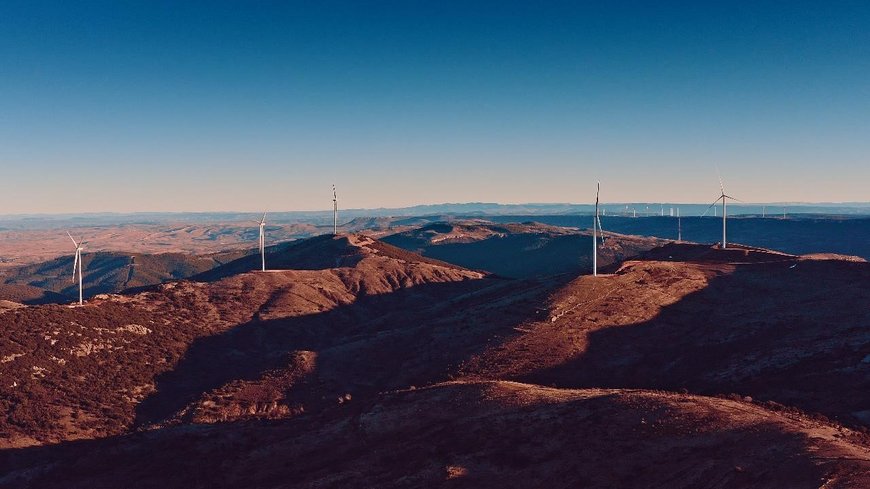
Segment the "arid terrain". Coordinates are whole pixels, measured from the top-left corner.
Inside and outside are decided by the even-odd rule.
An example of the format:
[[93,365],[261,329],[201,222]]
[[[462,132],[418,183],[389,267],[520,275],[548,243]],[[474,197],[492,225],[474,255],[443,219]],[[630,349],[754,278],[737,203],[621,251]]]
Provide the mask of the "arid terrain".
[[259,256],[243,254],[184,273],[189,277],[119,293],[98,294],[81,306],[53,304],[24,306],[12,298],[0,303],[0,488],[65,487],[715,487],[861,488],[870,486],[870,264],[861,259],[827,254],[800,256],[739,245],[727,251],[708,245],[608,234],[601,251],[601,276],[589,277],[590,234],[531,223],[509,225],[463,221],[363,234],[326,235],[273,246],[267,258],[270,271],[256,272]]
[[[86,242],[85,254],[103,251],[122,251],[132,254],[147,254],[170,253],[205,255],[229,250],[256,247],[257,227],[255,223],[230,223],[198,224],[185,223],[153,224],[137,224],[76,227],[68,229],[77,240]],[[12,267],[49,261],[64,256],[71,256],[70,250],[74,248],[66,233],[66,229],[49,228],[45,229],[0,229],[0,271]],[[268,229],[274,240],[279,241],[302,237],[308,237],[325,232],[311,225],[288,225],[274,226],[270,225]]]

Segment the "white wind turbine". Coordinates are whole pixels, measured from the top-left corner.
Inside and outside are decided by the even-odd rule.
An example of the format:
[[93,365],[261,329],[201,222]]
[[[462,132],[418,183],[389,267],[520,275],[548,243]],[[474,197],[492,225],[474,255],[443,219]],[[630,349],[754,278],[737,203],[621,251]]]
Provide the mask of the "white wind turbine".
[[677,241],[682,243],[681,234],[681,220],[679,206],[677,209],[678,233],[678,237]]
[[722,220],[722,230],[723,234],[722,243],[722,250],[727,248],[726,234],[727,214],[727,200],[729,199],[734,201],[741,202],[740,200],[725,194],[724,185],[717,169],[717,176],[719,177],[720,189],[721,192],[719,197],[706,209],[704,215],[721,200],[723,209]]
[[78,270],[79,293],[79,305],[83,305],[83,289],[82,266],[82,259],[81,254],[85,243],[82,238],[81,244],[76,242],[69,232],[67,232],[68,235],[75,247],[75,254],[73,270],[73,277],[74,281]]
[[262,219],[258,221],[255,220],[259,227],[259,249],[261,256],[262,271],[266,272],[265,263],[265,233],[266,217],[266,213],[264,212]]
[[334,224],[334,235],[337,235],[337,210],[338,212],[337,203],[337,197],[335,185],[334,184],[332,185],[333,191],[333,196],[334,194],[333,202]]
[[597,252],[598,250],[596,228],[601,234],[602,246],[604,243],[604,238],[599,215],[599,204],[600,184],[600,180],[597,184],[595,207],[595,214],[593,224],[593,238],[592,242],[593,250],[593,265],[592,263],[593,276],[597,276]]

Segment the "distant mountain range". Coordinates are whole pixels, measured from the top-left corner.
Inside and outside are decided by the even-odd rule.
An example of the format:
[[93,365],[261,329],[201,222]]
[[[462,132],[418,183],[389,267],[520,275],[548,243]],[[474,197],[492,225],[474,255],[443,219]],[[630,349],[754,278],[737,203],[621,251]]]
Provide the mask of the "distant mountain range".
[[[224,212],[132,213],[41,214],[0,215],[0,229],[35,229],[126,224],[157,224],[169,222],[224,222],[248,220],[259,217],[259,213],[228,211]],[[595,212],[592,204],[548,203],[509,204],[487,203],[445,203],[398,208],[340,209],[339,214],[341,222],[360,218],[431,216],[436,215],[474,217],[479,216],[528,215],[556,215],[589,214]],[[808,214],[858,216],[870,215],[870,202],[851,202],[847,203],[773,203],[729,204],[729,213],[735,215],[781,215]],[[670,216],[671,212],[686,216],[696,216],[715,212],[706,204],[631,202],[602,204],[601,208],[604,215]],[[332,211],[301,211],[269,212],[268,217],[269,223],[276,224],[301,222],[317,225],[326,225],[332,223]]]

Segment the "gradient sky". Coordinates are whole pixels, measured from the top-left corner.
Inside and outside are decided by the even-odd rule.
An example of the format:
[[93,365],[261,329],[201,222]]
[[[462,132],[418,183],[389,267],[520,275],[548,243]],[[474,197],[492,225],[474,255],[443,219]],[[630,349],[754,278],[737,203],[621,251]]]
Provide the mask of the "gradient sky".
[[337,183],[342,207],[386,207],[445,202],[587,202],[594,197],[594,179],[602,180],[604,201],[706,202],[717,197],[716,166],[720,168],[730,194],[748,201],[870,201],[870,4],[866,2],[484,2],[460,1],[162,2],[158,1],[54,2],[4,0],[0,5],[0,213],[115,211],[307,210],[329,208],[331,183]]

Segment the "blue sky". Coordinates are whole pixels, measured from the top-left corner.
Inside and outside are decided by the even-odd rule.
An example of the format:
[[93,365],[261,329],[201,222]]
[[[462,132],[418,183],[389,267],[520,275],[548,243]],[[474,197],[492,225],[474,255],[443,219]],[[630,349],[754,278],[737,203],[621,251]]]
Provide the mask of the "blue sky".
[[220,2],[72,2],[4,1],[0,6],[0,213],[115,211],[304,210],[329,208],[331,183],[337,183],[343,207],[387,207],[440,202],[584,202],[593,199],[594,179],[601,179],[604,201],[710,202],[717,195],[716,166],[722,170],[729,192],[748,201],[869,201],[870,193],[870,5],[865,2],[426,2],[409,0],[392,2]]

